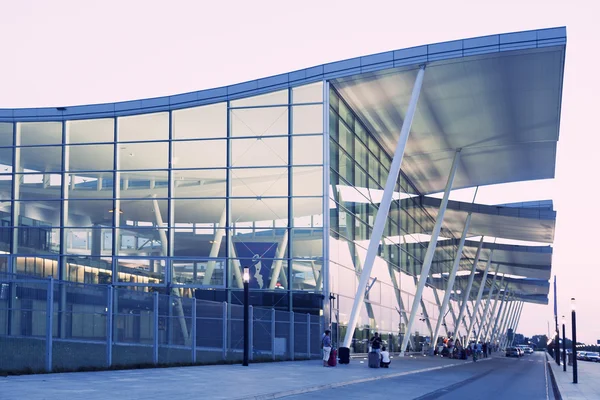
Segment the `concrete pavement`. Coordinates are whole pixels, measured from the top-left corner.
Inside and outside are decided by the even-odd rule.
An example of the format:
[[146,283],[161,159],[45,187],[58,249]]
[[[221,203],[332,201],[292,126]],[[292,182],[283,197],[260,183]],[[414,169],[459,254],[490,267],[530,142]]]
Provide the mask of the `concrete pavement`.
[[553,373],[561,396],[563,400],[595,400],[600,399],[600,363],[595,363],[583,361],[578,361],[578,383],[574,385],[573,380],[572,366],[567,366],[567,372],[563,372],[563,366],[558,366],[552,358],[548,355],[549,365]]

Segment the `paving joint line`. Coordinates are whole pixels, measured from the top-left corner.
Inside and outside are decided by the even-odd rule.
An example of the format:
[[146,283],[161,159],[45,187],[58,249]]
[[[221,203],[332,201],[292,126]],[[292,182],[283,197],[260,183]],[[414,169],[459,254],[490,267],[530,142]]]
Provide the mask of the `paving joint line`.
[[[262,400],[275,399],[318,391],[337,388],[351,385],[376,381],[383,379],[388,379],[421,373],[434,371],[454,367],[465,365],[469,365],[472,363],[464,362],[462,363],[455,363],[447,365],[427,368],[411,371],[407,371],[379,376],[357,379],[349,381],[339,382],[302,388],[278,392],[245,396],[236,398],[233,400]],[[482,359],[478,361],[488,361],[492,359],[491,357],[489,358]]]

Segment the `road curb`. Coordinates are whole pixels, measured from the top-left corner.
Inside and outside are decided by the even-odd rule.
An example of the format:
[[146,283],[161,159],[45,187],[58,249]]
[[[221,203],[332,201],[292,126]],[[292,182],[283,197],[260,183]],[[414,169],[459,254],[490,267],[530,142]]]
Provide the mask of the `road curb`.
[[557,400],[562,400],[562,396],[560,392],[554,373],[550,360],[548,359],[548,355],[546,352],[546,360],[547,366],[551,380],[551,383],[554,395],[554,399]]
[[[254,395],[241,397],[234,399],[235,400],[261,400],[276,399],[289,396],[303,394],[323,390],[337,388],[355,384],[363,383],[405,376],[420,373],[434,371],[454,367],[470,364],[472,363],[464,362],[460,363],[455,363],[447,365],[427,368],[417,370],[400,372],[398,373],[352,380],[350,381],[339,382],[296,389],[272,393]],[[488,361],[492,359],[491,357],[479,360],[480,361]]]

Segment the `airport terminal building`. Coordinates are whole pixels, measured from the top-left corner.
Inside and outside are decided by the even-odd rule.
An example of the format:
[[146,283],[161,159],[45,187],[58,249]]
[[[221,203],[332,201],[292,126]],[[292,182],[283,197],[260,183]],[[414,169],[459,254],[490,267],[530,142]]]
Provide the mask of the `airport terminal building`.
[[[254,309],[255,350],[276,353],[276,346],[293,358],[302,344],[307,355],[319,355],[319,334],[325,325],[334,327],[335,340],[359,353],[366,350],[363,341],[374,331],[381,332],[394,350],[417,349],[441,336],[454,336],[505,343],[517,324],[524,302],[547,304],[556,213],[550,201],[492,205],[447,200],[451,190],[554,177],[560,119],[566,40],[565,27],[445,42],[365,56],[224,87],[164,97],[107,104],[29,109],[0,109],[0,273],[0,337],[10,338],[42,337],[56,342],[141,344],[156,348],[151,360],[163,359],[156,347],[195,348],[205,325],[215,332],[223,327],[213,347],[234,348],[236,309],[242,302],[242,270],[250,267],[250,301]],[[209,308],[219,323],[201,322],[200,315]],[[305,324],[308,334],[293,333],[293,324]],[[112,353],[107,355],[100,364],[111,364]],[[270,321],[272,329],[262,327],[261,321]]]

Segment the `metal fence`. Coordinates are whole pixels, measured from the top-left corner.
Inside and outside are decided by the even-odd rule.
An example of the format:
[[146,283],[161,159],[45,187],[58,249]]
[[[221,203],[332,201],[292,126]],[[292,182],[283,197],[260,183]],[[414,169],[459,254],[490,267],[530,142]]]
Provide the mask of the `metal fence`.
[[[148,365],[235,362],[241,361],[243,356],[243,306],[193,299],[182,289],[172,289],[170,294],[141,291],[139,287],[120,288],[104,285],[87,285],[50,279],[38,279],[13,275],[0,275],[0,372],[55,371]],[[321,317],[256,307],[250,307],[250,360],[290,360],[302,358],[316,358],[320,356]]]

